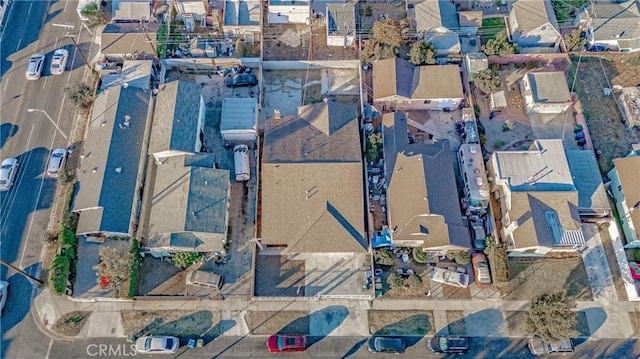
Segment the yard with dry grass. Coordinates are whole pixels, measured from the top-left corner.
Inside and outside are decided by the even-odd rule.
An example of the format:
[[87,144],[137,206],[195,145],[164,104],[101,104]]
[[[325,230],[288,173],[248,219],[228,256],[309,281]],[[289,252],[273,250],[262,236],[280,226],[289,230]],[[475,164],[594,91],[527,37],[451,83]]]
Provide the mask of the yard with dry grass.
[[535,260],[518,258],[509,258],[509,283],[507,286],[500,288],[503,300],[529,300],[541,294],[559,291],[565,291],[568,296],[574,297],[578,300],[593,300],[592,294],[584,265],[580,257],[560,259],[539,259]]
[[121,311],[124,333],[127,335],[133,335],[137,336],[148,335],[174,335],[182,338],[203,337],[215,338],[221,334],[225,329],[220,321],[220,314],[207,311],[197,311],[197,312],[181,310],[170,311]]
[[435,334],[433,311],[413,311],[409,310],[397,311],[373,310],[368,310],[368,318],[369,330],[371,334],[382,335],[411,335],[418,336],[431,335]]
[[612,167],[612,159],[624,156],[631,150],[631,144],[637,142],[640,135],[640,130],[627,130],[622,120],[622,116],[613,96],[604,95],[603,89],[615,85],[626,87],[640,85],[640,73],[637,68],[640,64],[640,55],[625,55],[617,54],[604,54],[596,56],[583,56],[580,61],[578,56],[571,55],[572,64],[569,73],[569,85],[572,85],[578,63],[580,62],[577,74],[574,90],[578,95],[582,103],[585,117],[588,124],[594,147],[602,151],[598,161],[602,173],[608,172]]
[[[526,312],[522,311],[508,311],[504,313],[508,328],[509,336],[528,336],[526,325]],[[582,312],[576,312],[576,325],[575,329],[579,332],[579,336],[590,336],[591,334],[588,324],[586,314]]]
[[252,335],[271,335],[279,332],[286,328],[287,332],[290,333],[305,334],[309,332],[309,313],[305,311],[248,311],[247,314],[246,319],[249,330]]

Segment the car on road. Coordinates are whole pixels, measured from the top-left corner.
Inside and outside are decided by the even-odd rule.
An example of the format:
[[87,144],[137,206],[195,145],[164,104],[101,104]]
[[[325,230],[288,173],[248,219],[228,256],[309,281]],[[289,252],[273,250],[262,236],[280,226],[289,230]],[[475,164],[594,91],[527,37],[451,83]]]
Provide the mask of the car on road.
[[482,253],[474,253],[471,259],[475,280],[476,286],[479,288],[483,288],[491,286],[492,280],[491,282],[490,270],[489,270],[487,257]]
[[169,336],[144,336],[137,339],[135,343],[137,353],[154,354],[169,354],[176,353],[179,347],[179,339],[175,337]]
[[442,335],[440,336],[435,336],[429,340],[428,345],[430,350],[435,353],[453,353],[462,354],[468,352],[470,347],[469,344],[469,338],[465,337],[457,336],[446,336]]
[[545,343],[540,337],[535,337],[530,340],[528,346],[530,351],[533,355],[556,354],[566,354],[574,352],[574,348],[571,339],[564,340],[556,343]]
[[26,78],[29,80],[36,80],[41,77],[44,66],[45,59],[45,55],[41,54],[35,54],[31,56],[31,57],[28,63],[26,73]]
[[18,167],[18,163],[17,159],[13,158],[8,158],[4,160],[0,166],[0,191],[8,191],[13,187]]
[[64,165],[66,161],[67,152],[64,148],[59,148],[51,151],[49,156],[46,174],[50,177],[57,178],[62,170],[64,169]]
[[0,281],[0,312],[4,307],[5,305],[8,292],[9,283],[6,281]]
[[434,267],[431,273],[432,279],[436,282],[463,288],[467,287],[469,283],[469,278],[467,274],[449,270],[441,268]]
[[231,87],[254,86],[258,83],[255,75],[250,73],[240,73],[227,78],[226,86]]
[[401,337],[385,336],[375,336],[369,339],[368,346],[368,350],[373,353],[402,353],[405,351],[406,345],[405,339]]
[[269,352],[300,352],[306,350],[306,336],[302,335],[273,335],[268,338],[267,344],[267,348]]
[[69,51],[62,48],[55,51],[51,63],[50,70],[51,74],[55,75],[59,75],[64,73],[69,55]]

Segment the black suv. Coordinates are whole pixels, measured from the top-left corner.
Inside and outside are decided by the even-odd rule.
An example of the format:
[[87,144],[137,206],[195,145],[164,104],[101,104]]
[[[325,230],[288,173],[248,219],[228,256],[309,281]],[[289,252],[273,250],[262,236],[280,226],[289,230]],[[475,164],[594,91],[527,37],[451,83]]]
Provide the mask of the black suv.
[[460,354],[465,353],[469,350],[469,338],[465,337],[455,336],[434,336],[428,343],[430,349],[435,353],[456,353]]

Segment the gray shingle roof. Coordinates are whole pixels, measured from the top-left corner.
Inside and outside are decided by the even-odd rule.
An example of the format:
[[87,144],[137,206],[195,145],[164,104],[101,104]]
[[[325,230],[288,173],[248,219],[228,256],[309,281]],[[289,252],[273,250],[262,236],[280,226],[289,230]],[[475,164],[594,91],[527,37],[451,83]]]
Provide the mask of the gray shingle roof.
[[556,29],[558,29],[557,19],[549,0],[517,0],[512,7],[511,14],[516,18],[519,32],[524,35],[541,26],[547,23],[551,24]]
[[605,209],[610,209],[608,198],[606,192],[594,153],[588,150],[567,150],[566,154],[571,174],[574,180],[574,184],[579,193],[578,202],[580,208]]
[[531,91],[535,102],[540,103],[564,103],[572,101],[566,78],[563,71],[557,71],[555,72],[536,72],[527,74],[531,87]]
[[201,100],[201,85],[179,80],[159,85],[152,127],[152,131],[148,154],[171,150],[191,153],[201,150],[196,147],[199,134],[198,130]]
[[101,53],[111,55],[133,54],[134,53],[155,56],[153,45],[156,41],[156,35],[159,25],[158,23],[144,23],[144,29],[140,23],[110,23],[105,26],[101,36]]
[[78,229],[78,234],[90,232],[108,232],[129,233],[132,214],[137,202],[139,172],[143,159],[143,146],[151,93],[140,89],[117,86],[98,93],[94,105],[93,111],[84,146],[83,158],[78,173],[78,190],[74,200],[73,211],[81,211],[102,206],[102,216],[94,219],[91,224]]
[[610,40],[618,36],[618,40],[632,41],[632,39],[640,38],[640,4],[635,0],[631,0],[621,3],[595,3],[591,12],[592,25],[596,40]]

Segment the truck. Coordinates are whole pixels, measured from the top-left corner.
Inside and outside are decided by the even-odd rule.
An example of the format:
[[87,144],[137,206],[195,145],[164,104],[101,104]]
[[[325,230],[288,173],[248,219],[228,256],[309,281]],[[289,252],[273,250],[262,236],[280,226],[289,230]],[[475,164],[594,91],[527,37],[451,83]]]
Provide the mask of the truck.
[[250,178],[250,166],[249,151],[248,146],[243,144],[238,144],[233,149],[234,154],[235,174],[235,178],[237,182],[248,181]]
[[88,17],[81,13],[83,12],[83,11],[88,5],[93,4],[98,4],[99,7],[98,1],[100,0],[79,0],[77,7],[77,11],[80,19],[83,21],[88,21],[89,19]]

